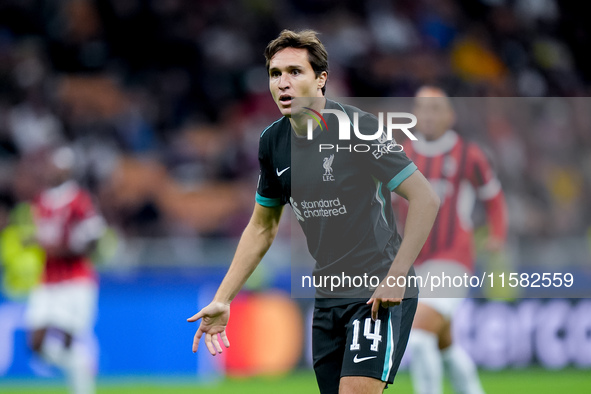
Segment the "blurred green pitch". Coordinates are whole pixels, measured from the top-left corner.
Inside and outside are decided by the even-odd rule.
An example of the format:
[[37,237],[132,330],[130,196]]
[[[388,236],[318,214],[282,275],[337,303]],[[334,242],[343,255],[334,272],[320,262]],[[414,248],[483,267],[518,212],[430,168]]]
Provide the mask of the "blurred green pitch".
[[[261,378],[228,379],[214,385],[199,385],[195,383],[189,383],[187,378],[178,379],[178,383],[172,378],[157,379],[153,378],[133,378],[126,380],[99,380],[98,394],[187,394],[191,393],[220,394],[287,394],[318,393],[313,372],[298,372],[283,377]],[[496,372],[480,371],[483,386],[487,394],[507,394],[516,393],[555,394],[558,388],[562,393],[576,394],[591,393],[591,372],[587,370],[578,370],[573,368],[557,371],[550,371],[538,368],[532,368],[521,370],[508,370]],[[50,384],[44,384],[42,379],[30,384],[23,382],[0,382],[0,392],[4,394],[55,394],[68,392],[64,386],[58,386],[52,380]],[[413,393],[408,373],[401,372],[393,385],[384,393]],[[446,382],[445,394],[454,393]]]

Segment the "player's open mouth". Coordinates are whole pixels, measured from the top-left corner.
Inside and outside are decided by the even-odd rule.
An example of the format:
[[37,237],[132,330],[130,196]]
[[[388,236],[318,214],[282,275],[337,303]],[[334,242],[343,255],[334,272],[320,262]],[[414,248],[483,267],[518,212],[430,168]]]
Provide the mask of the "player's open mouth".
[[286,95],[282,95],[279,97],[279,101],[283,104],[287,104],[286,105],[291,103],[292,97],[293,96]]

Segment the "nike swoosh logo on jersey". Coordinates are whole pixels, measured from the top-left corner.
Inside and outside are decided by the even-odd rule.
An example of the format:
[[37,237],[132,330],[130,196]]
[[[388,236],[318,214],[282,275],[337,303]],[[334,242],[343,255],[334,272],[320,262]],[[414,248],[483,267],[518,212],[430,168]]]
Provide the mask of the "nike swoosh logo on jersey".
[[281,176],[284,172],[288,170],[291,167],[288,167],[286,168],[281,171],[280,172],[278,168],[276,168],[276,170],[277,176]]
[[372,356],[360,358],[359,359],[357,354],[356,354],[353,360],[354,363],[358,363],[371,359],[378,357],[376,356]]

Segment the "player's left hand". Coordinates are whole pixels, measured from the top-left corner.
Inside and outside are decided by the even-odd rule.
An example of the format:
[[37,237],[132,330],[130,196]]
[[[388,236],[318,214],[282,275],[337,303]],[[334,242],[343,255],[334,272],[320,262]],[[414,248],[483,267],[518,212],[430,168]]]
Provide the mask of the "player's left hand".
[[373,297],[368,300],[366,304],[372,304],[371,313],[371,317],[374,322],[377,319],[380,306],[386,308],[402,304],[402,298],[373,298]]
[[371,318],[375,321],[378,316],[378,312],[380,307],[386,308],[398,305],[400,305],[404,296],[405,287],[393,286],[395,287],[390,287],[386,281],[387,278],[382,281],[366,304],[372,305],[371,312]]

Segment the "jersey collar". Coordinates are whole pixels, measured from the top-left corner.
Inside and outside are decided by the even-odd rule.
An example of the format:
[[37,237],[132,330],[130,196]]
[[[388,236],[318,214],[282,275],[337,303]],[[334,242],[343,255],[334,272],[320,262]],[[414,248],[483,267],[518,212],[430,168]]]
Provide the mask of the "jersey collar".
[[78,187],[76,183],[72,180],[64,182],[60,185],[47,190],[41,194],[41,198],[43,203],[48,206],[54,209],[60,208],[70,203],[75,197],[78,191]]
[[419,133],[419,139],[413,142],[413,147],[416,152],[424,156],[433,157],[445,153],[449,151],[454,147],[458,140],[458,136],[456,132],[452,130],[447,130],[442,136],[435,140],[429,141],[421,137]]

